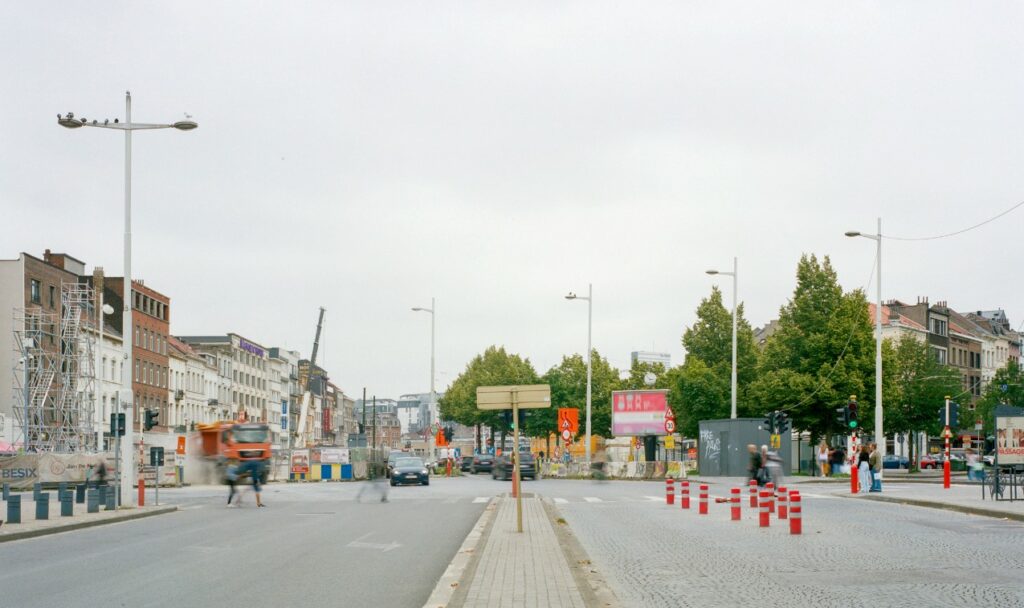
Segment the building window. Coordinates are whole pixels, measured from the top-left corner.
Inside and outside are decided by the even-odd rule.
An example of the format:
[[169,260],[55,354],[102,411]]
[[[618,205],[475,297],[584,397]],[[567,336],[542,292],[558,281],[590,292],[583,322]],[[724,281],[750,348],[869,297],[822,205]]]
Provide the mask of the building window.
[[946,349],[939,348],[933,347],[934,356],[935,356],[938,363],[943,364],[947,364],[947,353]]
[[55,309],[55,286],[50,285],[49,288],[49,305],[51,309]]
[[32,279],[30,283],[30,298],[32,303],[39,304],[41,299],[41,289],[40,280]]

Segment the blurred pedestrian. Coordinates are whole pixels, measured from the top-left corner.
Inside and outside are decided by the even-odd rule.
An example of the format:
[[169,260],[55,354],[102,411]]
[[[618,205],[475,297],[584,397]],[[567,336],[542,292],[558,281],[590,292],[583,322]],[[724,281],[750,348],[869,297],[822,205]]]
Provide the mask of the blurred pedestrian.
[[862,445],[855,464],[858,470],[858,482],[859,486],[858,493],[866,493],[870,488],[871,483],[870,464],[870,454],[868,445]]
[[749,459],[748,468],[748,478],[756,481],[759,486],[763,485],[762,477],[763,461],[760,453],[755,444],[748,444]]
[[966,448],[965,453],[969,480],[984,481],[985,476],[984,467],[984,462],[976,451],[972,448]]
[[876,443],[871,443],[870,447],[869,464],[871,481],[870,492],[881,492],[882,468],[881,454]]
[[242,470],[247,472],[251,478],[252,488],[255,495],[255,500],[257,507],[263,507],[267,506],[261,501],[261,485],[263,469],[262,468],[262,461],[258,460],[252,460],[242,464]]
[[773,450],[765,450],[764,454],[765,460],[765,467],[767,476],[777,489],[784,484],[784,478],[782,460],[778,453]]
[[[225,468],[225,479],[229,487],[229,495],[227,501],[227,506],[231,507],[233,498],[236,493],[236,487],[239,475],[239,468],[237,460],[231,458],[228,462]],[[236,502],[235,507],[240,506],[241,502],[241,493],[238,491],[238,499]]]
[[830,461],[829,472],[830,476],[835,476],[842,473],[845,460],[845,450],[840,446],[836,446],[830,453]]
[[98,486],[104,486],[106,483],[107,471],[104,458],[101,456],[94,470]]
[[607,456],[603,448],[599,448],[593,455],[591,461],[591,473],[593,478],[599,482],[603,482],[607,481]]
[[817,462],[821,477],[824,477],[828,475],[829,460],[829,451],[827,443],[823,439],[819,445],[817,453]]

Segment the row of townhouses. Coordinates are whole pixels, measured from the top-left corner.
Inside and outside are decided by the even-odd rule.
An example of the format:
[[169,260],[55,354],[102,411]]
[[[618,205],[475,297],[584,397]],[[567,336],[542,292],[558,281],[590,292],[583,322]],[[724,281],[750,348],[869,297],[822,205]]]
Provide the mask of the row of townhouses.
[[[23,252],[14,260],[0,260],[0,448],[26,446],[30,449],[68,451],[111,449],[110,414],[117,411],[129,375],[134,398],[131,424],[140,429],[146,409],[156,414],[157,425],[146,434],[149,441],[194,430],[195,424],[227,419],[265,422],[272,428],[274,447],[289,448],[301,426],[305,445],[347,445],[350,434],[358,433],[353,402],[331,379],[326,370],[312,365],[298,352],[264,345],[253,337],[232,333],[197,336],[175,336],[172,331],[171,298],[139,280],[132,280],[131,298],[132,356],[125,355],[121,331],[124,306],[123,277],[107,277],[100,266],[87,273],[85,263],[72,256],[47,250],[41,258]],[[312,400],[304,421],[299,421],[302,393],[307,383]]]

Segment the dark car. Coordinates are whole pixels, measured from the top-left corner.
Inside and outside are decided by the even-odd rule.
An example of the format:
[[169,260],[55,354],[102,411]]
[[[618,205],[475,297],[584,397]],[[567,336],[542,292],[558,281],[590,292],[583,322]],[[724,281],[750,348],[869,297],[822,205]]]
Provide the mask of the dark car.
[[[495,459],[492,474],[492,478],[499,479],[511,480],[513,476],[513,468],[511,458],[511,454],[504,454]],[[520,452],[520,479],[536,479],[536,463],[533,454],[529,452]]]
[[461,456],[460,463],[460,470],[464,472],[470,471],[475,457],[471,455]]
[[389,453],[387,461],[385,476],[390,478],[395,461],[400,458],[405,458],[413,455],[408,452],[398,450],[394,450]]
[[892,454],[886,454],[883,460],[883,469],[900,469],[909,468],[909,458],[905,456],[899,456]]
[[396,486],[402,484],[410,484],[429,485],[429,473],[423,460],[417,457],[406,457],[397,459],[392,467],[390,481],[391,486]]
[[491,472],[494,464],[494,456],[487,454],[474,455],[470,468],[470,473],[475,474],[482,471]]

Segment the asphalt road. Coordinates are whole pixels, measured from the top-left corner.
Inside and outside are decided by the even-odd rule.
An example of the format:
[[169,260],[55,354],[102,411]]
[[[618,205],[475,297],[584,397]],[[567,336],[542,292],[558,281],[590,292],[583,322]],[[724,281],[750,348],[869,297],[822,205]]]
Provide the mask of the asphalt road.
[[224,608],[236,606],[422,606],[491,496],[507,490],[507,484],[482,476],[471,478],[434,479],[429,487],[410,486],[389,489],[389,502],[381,504],[379,491],[386,486],[365,483],[271,484],[263,492],[267,508],[256,509],[252,495],[245,495],[242,508],[225,508],[226,487],[202,487],[160,491],[161,504],[174,502],[183,509],[177,513],[37,538],[0,544],[0,607],[41,608],[92,606],[187,606]]

